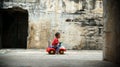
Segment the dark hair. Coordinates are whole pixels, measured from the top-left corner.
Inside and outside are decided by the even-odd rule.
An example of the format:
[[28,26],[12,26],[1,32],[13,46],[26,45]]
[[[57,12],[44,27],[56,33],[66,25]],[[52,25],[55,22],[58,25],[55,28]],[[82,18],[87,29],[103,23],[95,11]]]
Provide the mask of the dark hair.
[[58,32],[56,33],[55,34],[56,37],[61,34]]

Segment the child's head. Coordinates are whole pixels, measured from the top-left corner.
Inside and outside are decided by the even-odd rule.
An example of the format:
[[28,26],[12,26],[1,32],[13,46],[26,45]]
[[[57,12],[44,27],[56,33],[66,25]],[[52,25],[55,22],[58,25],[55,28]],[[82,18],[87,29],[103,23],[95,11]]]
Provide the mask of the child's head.
[[60,38],[60,33],[58,31],[55,35],[56,38]]

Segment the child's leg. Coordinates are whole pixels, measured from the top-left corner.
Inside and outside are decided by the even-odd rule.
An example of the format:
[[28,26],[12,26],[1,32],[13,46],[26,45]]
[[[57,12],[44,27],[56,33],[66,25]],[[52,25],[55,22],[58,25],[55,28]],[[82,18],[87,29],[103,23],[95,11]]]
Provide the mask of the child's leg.
[[61,44],[58,44],[57,46],[56,53],[59,53],[59,50],[61,46]]
[[59,53],[59,47],[57,47],[56,52],[57,53]]

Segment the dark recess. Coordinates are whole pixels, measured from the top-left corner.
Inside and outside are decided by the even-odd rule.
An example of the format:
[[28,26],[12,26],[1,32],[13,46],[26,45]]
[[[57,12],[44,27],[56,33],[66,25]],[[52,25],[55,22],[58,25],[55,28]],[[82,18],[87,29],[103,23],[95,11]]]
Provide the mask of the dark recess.
[[28,11],[18,7],[12,7],[14,8],[4,9],[0,9],[0,48],[25,48],[27,47],[27,43],[28,29]]

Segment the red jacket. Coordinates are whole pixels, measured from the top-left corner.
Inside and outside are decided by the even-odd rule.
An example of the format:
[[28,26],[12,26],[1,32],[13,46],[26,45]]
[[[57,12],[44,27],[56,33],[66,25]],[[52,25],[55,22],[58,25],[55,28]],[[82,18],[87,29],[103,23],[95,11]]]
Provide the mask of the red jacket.
[[59,42],[58,38],[54,38],[54,39],[52,43],[53,46],[56,46]]

